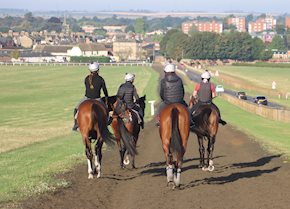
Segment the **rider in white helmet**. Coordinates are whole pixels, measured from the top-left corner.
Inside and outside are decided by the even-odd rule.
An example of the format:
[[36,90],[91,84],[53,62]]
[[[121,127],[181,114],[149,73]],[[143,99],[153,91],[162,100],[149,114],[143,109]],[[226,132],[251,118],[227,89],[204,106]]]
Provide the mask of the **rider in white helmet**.
[[125,83],[121,84],[118,90],[117,95],[119,98],[125,102],[128,109],[132,109],[138,112],[141,120],[141,122],[140,124],[142,128],[144,127],[144,123],[143,120],[144,114],[141,108],[135,103],[139,98],[136,88],[133,84],[135,79],[135,75],[131,73],[126,73],[124,79],[125,79]]
[[[215,93],[215,89],[214,85],[210,82],[211,75],[206,69],[201,75],[201,82],[196,85],[194,90],[191,96],[196,98],[197,96],[198,98],[198,102],[188,111],[190,111],[191,119],[191,128],[195,126],[193,119],[194,112],[196,111],[201,104],[205,104],[212,105],[216,108],[220,116],[220,112],[216,105],[213,102],[212,104],[212,99],[216,96]],[[224,121],[220,119],[220,122],[223,123]]]
[[166,105],[174,103],[180,103],[186,106],[187,108],[187,104],[184,100],[184,88],[183,83],[180,77],[175,73],[176,67],[175,65],[169,62],[164,68],[165,75],[164,77],[160,82],[160,94],[161,100],[162,100],[156,113],[156,125],[159,126],[160,113],[161,111]]
[[88,68],[90,72],[90,74],[86,76],[85,81],[84,79],[85,89],[85,95],[83,99],[78,103],[74,110],[74,116],[75,120],[74,121],[74,125],[72,129],[73,131],[77,131],[78,127],[78,125],[75,117],[79,106],[82,102],[88,99],[95,99],[103,103],[103,102],[101,99],[101,90],[103,90],[104,96],[107,97],[108,97],[108,92],[106,86],[105,81],[99,74],[99,63],[95,62],[93,62],[89,64]]

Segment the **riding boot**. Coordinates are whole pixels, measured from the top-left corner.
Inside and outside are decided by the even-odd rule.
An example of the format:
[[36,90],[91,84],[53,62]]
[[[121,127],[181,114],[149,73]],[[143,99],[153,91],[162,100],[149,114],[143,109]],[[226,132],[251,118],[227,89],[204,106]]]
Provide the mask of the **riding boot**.
[[144,128],[144,121],[143,117],[141,117],[141,121],[140,125],[143,130]]
[[74,109],[74,125],[72,129],[72,131],[77,131],[78,127],[79,129],[77,122],[77,118],[76,120],[75,116],[78,110],[76,109]]
[[160,115],[156,115],[156,124],[155,124],[158,128],[160,125]]
[[191,129],[195,127],[195,123],[192,116],[191,115],[190,122],[190,127]]
[[107,125],[110,125],[112,122],[113,119],[109,114],[108,118]]

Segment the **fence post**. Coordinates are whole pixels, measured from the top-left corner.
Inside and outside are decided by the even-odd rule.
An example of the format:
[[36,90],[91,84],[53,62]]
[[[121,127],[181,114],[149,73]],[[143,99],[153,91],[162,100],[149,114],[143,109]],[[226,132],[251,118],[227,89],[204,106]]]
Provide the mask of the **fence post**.
[[152,100],[147,102],[151,105],[151,115],[154,115],[155,111],[154,106],[155,100]]

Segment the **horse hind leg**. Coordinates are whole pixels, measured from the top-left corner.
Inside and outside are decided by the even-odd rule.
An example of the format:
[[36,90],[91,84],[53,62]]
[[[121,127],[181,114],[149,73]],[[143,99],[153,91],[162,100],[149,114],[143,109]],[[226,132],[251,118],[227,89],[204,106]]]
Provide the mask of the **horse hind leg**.
[[95,154],[96,152],[95,161],[95,166],[97,177],[98,178],[102,177],[101,176],[101,169],[102,153],[102,147],[103,143],[102,139],[99,139],[96,144],[95,147]]
[[205,150],[203,142],[203,137],[199,136],[198,137],[199,148],[200,158],[200,162],[199,167],[203,169],[204,169],[205,165],[205,157],[204,159]]
[[123,170],[125,168],[124,163],[124,158],[126,150],[127,149],[123,146],[122,145],[119,151],[120,155],[120,166]]
[[180,157],[179,156],[176,162],[176,168],[174,172],[174,183],[175,187],[179,187],[180,186],[181,176],[182,159],[181,157]]
[[169,153],[168,154],[166,157],[166,162],[167,160],[166,164],[167,164],[166,168],[167,182],[168,186],[174,186],[174,166],[172,162],[172,155],[173,154]]
[[91,143],[88,137],[83,137],[83,139],[86,149],[85,147],[86,158],[87,156],[88,170],[88,179],[93,179],[93,167],[92,163],[93,155],[91,148]]
[[207,158],[208,156],[208,161],[207,166],[208,164],[208,170],[210,171],[214,171],[214,167],[215,168],[213,164],[213,155],[215,140],[215,136],[209,138],[208,147],[208,154]]

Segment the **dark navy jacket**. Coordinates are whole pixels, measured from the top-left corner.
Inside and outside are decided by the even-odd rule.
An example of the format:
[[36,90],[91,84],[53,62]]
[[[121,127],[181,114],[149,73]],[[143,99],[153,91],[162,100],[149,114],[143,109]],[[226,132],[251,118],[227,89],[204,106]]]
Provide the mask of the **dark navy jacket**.
[[139,99],[135,86],[132,84],[133,83],[128,81],[124,83],[119,87],[117,94],[118,97],[126,103],[128,108],[132,109],[133,108],[135,104],[134,101],[134,96],[136,101],[137,100]]
[[165,77],[161,80],[160,89],[160,96],[163,101],[167,104],[176,103],[183,103],[184,101],[184,89],[182,80],[174,73],[165,73]]

